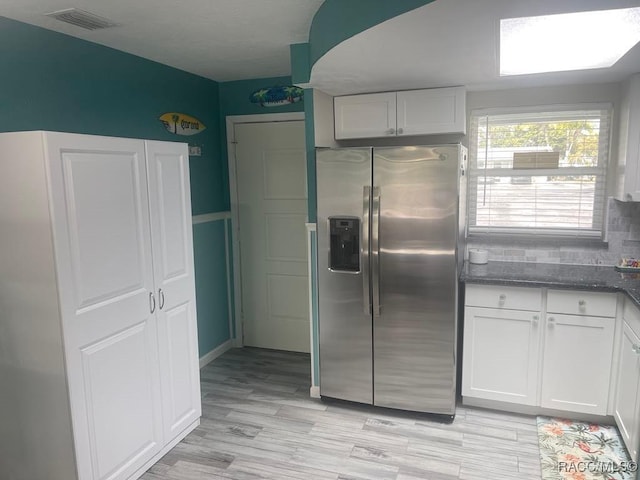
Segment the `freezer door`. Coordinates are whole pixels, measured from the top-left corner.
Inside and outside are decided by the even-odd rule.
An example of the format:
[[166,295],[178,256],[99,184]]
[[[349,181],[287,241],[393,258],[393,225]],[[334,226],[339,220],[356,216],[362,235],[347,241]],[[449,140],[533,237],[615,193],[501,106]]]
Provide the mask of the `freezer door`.
[[320,392],[323,396],[371,404],[373,388],[372,381],[372,337],[371,298],[369,283],[369,224],[371,172],[371,148],[354,149],[321,149],[316,152],[317,195],[318,289],[320,379]]
[[455,377],[457,290],[456,248],[458,225],[458,183],[460,146],[443,146],[439,147],[410,147],[374,149],[372,216],[372,266],[374,329],[374,404],[379,406],[451,415],[455,410]]

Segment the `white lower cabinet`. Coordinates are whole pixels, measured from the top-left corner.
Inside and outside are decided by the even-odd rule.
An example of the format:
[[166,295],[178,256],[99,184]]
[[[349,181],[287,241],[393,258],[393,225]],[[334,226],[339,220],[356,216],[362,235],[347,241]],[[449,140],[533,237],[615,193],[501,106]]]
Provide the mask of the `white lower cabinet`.
[[601,415],[606,415],[610,381],[615,322],[615,318],[597,317],[587,317],[548,313],[546,319],[546,327],[543,358],[544,362],[542,373],[541,407]]
[[617,296],[612,293],[560,290],[549,289],[547,293],[547,303],[545,323],[541,400],[541,407],[600,415],[606,415],[607,411],[611,374],[614,339]]
[[47,132],[0,134],[1,213],[0,268],[5,278],[21,279],[12,283],[0,282],[4,313],[0,335],[13,340],[2,364],[3,387],[13,395],[0,397],[0,411],[13,413],[0,421],[0,438],[13,431],[14,452],[9,455],[0,441],[0,477],[17,480],[57,478],[68,480],[122,480],[135,478],[173,443],[197,425],[201,413],[200,398],[188,157],[186,144]]
[[545,289],[467,284],[466,291],[464,330],[462,396],[466,397],[589,414],[606,415],[607,411],[614,345],[616,294],[591,292],[559,291]]
[[466,396],[535,406],[537,394],[537,387],[539,336],[538,331],[539,313],[528,311],[473,307],[465,307],[464,352],[462,394]]
[[621,343],[619,354],[619,365],[614,407],[614,417],[631,458],[638,459],[638,452],[640,444],[640,310],[626,300],[623,315],[623,327]]

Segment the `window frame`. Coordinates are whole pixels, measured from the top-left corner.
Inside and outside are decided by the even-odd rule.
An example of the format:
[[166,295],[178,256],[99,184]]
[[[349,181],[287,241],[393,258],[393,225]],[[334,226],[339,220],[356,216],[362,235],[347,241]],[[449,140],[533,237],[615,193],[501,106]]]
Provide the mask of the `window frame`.
[[[606,232],[607,186],[609,161],[611,156],[614,111],[612,103],[581,103],[573,104],[539,105],[533,106],[473,109],[470,113],[468,182],[467,187],[467,235],[471,237],[511,237],[536,236],[549,239],[562,238],[587,239],[604,239]],[[526,115],[545,114],[555,114],[592,111],[600,111],[600,128],[598,140],[598,165],[594,167],[572,167],[568,173],[569,168],[546,169],[478,168],[479,123],[482,118],[503,115],[522,115],[524,123]],[[498,177],[528,177],[575,175],[594,175],[596,179],[594,198],[594,217],[591,229],[583,228],[561,228],[490,226],[475,226],[476,218],[478,191],[481,187],[479,178]]]

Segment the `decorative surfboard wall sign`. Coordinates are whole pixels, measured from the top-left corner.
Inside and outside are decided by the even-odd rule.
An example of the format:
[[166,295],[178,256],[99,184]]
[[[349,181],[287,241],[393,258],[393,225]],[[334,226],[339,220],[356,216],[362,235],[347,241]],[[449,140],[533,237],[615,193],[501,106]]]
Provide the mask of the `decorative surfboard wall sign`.
[[179,135],[188,136],[197,134],[206,129],[206,126],[199,120],[191,116],[181,113],[169,112],[160,116],[159,119],[169,132]]
[[261,88],[251,93],[249,98],[252,103],[258,104],[263,107],[275,107],[290,104],[301,101],[303,99],[304,91],[302,88],[291,85],[286,86],[274,86]]

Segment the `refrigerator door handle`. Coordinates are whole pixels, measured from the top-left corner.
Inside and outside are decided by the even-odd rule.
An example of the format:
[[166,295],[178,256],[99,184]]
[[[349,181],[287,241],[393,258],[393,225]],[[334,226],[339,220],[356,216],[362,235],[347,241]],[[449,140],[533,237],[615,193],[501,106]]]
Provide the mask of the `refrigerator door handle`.
[[363,210],[361,240],[360,251],[362,278],[363,308],[365,315],[371,315],[371,304],[369,292],[369,251],[370,247],[369,234],[370,204],[371,200],[371,186],[363,186]]
[[371,220],[372,224],[371,229],[371,236],[372,278],[373,316],[379,316],[381,312],[380,299],[380,249],[379,238],[380,216],[380,203],[381,199],[380,188],[374,186],[372,190],[372,211]]

